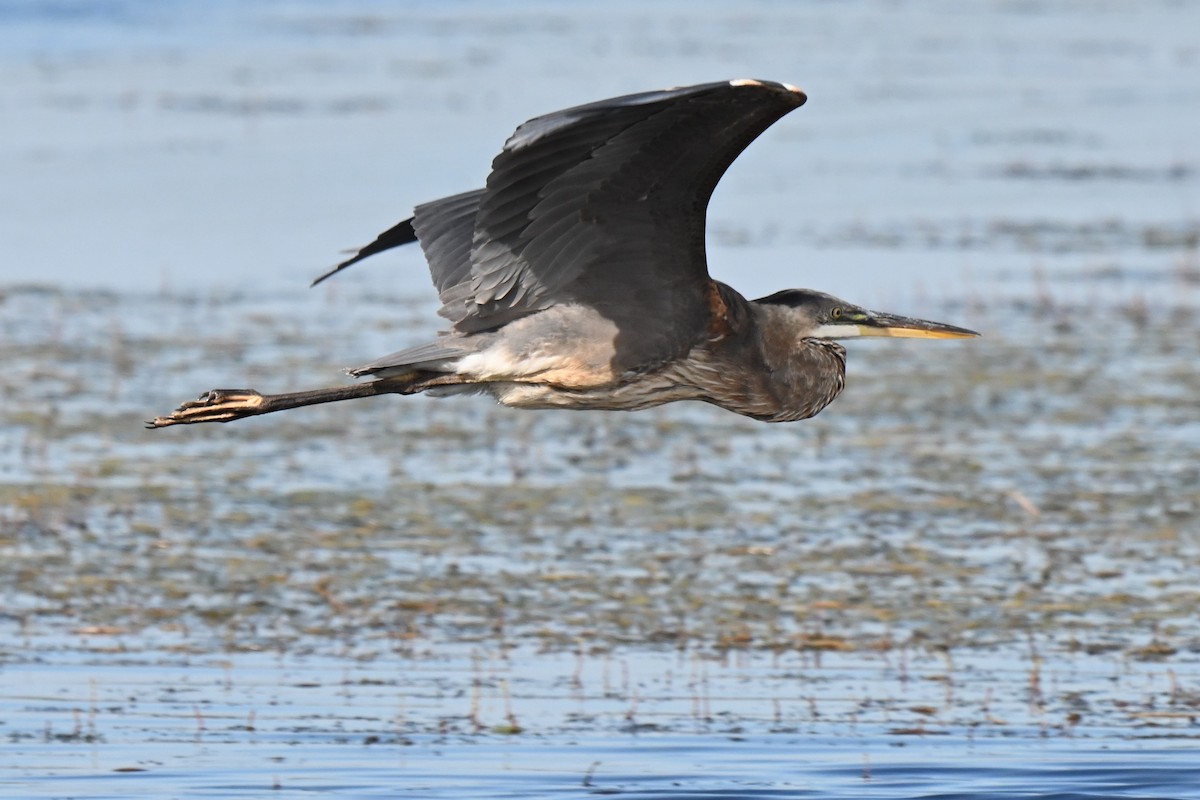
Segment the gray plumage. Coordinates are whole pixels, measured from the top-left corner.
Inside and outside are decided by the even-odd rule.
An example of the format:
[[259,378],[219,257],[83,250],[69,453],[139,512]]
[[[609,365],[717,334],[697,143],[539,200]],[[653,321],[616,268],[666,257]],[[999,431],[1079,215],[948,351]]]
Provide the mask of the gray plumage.
[[540,116],[519,126],[494,160],[485,188],[429,202],[314,283],[385,249],[419,240],[451,329],[435,341],[386,356],[349,371],[373,382],[312,392],[265,396],[251,390],[215,390],[150,423],[154,428],[185,422],[224,421],[302,405],[387,393],[486,391],[511,406],[638,409],[682,399],[703,400],[764,421],[785,421],[813,416],[835,398],[844,385],[845,350],[831,338],[856,335],[947,337],[975,335],[966,329],[866,311],[821,293],[793,289],[752,302],[708,275],[705,251],[705,214],[714,187],[738,154],[777,119],[806,102],[803,92],[786,84],[741,80],[629,95]]

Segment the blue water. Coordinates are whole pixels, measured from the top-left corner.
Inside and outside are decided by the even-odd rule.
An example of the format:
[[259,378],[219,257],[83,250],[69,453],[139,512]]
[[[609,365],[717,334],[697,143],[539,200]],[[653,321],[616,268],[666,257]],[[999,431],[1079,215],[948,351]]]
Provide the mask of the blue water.
[[[997,798],[1191,798],[1200,796],[1196,724],[1185,714],[1087,715],[1082,724],[1063,726],[1057,709],[1014,703],[1003,687],[1023,677],[994,658],[962,656],[952,690],[960,700],[948,706],[947,684],[927,679],[937,660],[913,655],[911,676],[902,676],[868,654],[828,654],[818,662],[797,656],[742,655],[724,662],[696,654],[628,650],[592,657],[519,648],[503,654],[478,648],[424,644],[418,657],[275,654],[181,655],[170,650],[120,653],[137,638],[100,636],[33,641],[42,663],[23,665],[12,655],[0,673],[0,708],[7,742],[0,755],[0,795],[8,797],[205,797],[306,797],[568,797],[613,794],[630,797]],[[1048,677],[1057,690],[1102,704],[1108,681],[1080,666]],[[1146,664],[1118,678],[1131,686],[1157,687],[1159,668]],[[1121,662],[1106,656],[1095,665],[1102,670]]]
[[[812,99],[755,143],[720,185],[710,211],[711,271],[753,297],[798,284],[904,312],[978,305],[1076,309],[1063,334],[1112,330],[1112,313],[1195,313],[1200,222],[1200,4],[1185,2],[844,2],[387,3],[382,0],[170,3],[0,1],[0,291],[28,283],[126,293],[98,313],[72,297],[11,293],[7,345],[131,348],[189,324],[240,333],[224,346],[259,375],[279,367],[255,342],[257,319],[305,310],[294,324],[331,328],[380,296],[416,298],[395,314],[433,325],[434,300],[418,253],[388,255],[293,305],[310,278],[426,200],[478,186],[498,146],[520,120],[555,108],[635,90],[738,76],[796,82]],[[664,652],[645,642],[584,661],[524,642],[503,656],[441,641],[414,657],[313,636],[270,654],[231,653],[220,634],[85,630],[42,618],[39,600],[0,585],[0,797],[423,797],[1200,798],[1195,619],[1114,619],[1097,629],[1132,629],[1133,645],[1176,632],[1182,641],[1171,665],[1127,658],[1123,642],[1095,656],[1056,650],[1034,665],[1021,641],[950,669],[924,651],[928,674],[910,678],[867,653],[771,657]],[[1196,583],[1194,488],[1164,480],[1174,497],[1150,509],[1122,501],[1142,477],[1108,447],[1118,435],[1161,448],[1156,465],[1181,477],[1189,467],[1169,451],[1197,430],[1192,396],[1115,412],[1092,427],[1078,410],[1097,377],[1167,386],[1194,372],[1196,352],[1184,345],[1090,362],[1076,392],[1039,397],[1035,386],[994,401],[1028,405],[1020,446],[1063,450],[1023,474],[979,475],[1003,508],[1041,488],[1098,541],[1071,617],[1112,613],[1086,604],[1116,596],[1189,591]],[[751,493],[728,504],[795,529],[812,522],[801,491],[869,504],[856,480],[874,451],[871,416],[833,418],[824,431],[853,445],[821,449],[805,430],[773,448],[694,409],[649,418],[723,438],[725,457],[763,465]],[[513,481],[510,455],[499,448],[477,457],[485,429],[465,449],[431,440],[414,467],[340,440],[315,442],[244,479],[260,492],[321,486],[371,495],[433,461],[441,470],[420,480],[443,486],[476,469],[468,493]],[[5,422],[0,472],[7,484],[84,484],[114,452],[134,463],[146,440],[83,428],[66,454],[39,443],[39,415],[88,405],[76,383],[91,377],[72,361],[28,368],[49,399],[29,418]],[[1031,544],[1013,517],[975,522],[999,531],[986,547],[954,542],[928,520],[939,509],[938,478],[896,471],[926,502],[882,521],[899,549],[932,539],[992,587],[1039,568],[1050,534]],[[545,445],[546,486],[607,474],[607,487],[679,485],[691,450],[598,457],[555,418],[564,451]],[[90,586],[88,546],[141,551],[154,524],[78,548],[41,538],[5,500],[0,555],[44,547],[46,561],[76,558],[79,582]],[[957,442],[914,440],[913,463],[939,449],[1002,463],[1013,452],[1010,434],[959,421]],[[399,347],[377,311],[350,353],[290,354],[289,374],[358,362]],[[154,363],[99,369],[95,390],[146,413]],[[225,356],[171,353],[171,389],[227,381]],[[1141,524],[1160,546],[1151,557],[1103,538],[1085,505]],[[521,572],[521,552],[480,547],[455,561],[466,569]],[[288,536],[234,500],[228,540]],[[57,508],[44,511],[71,531],[120,530],[124,508],[97,524]],[[414,418],[453,429],[468,412],[492,427],[490,413],[449,406]],[[661,531],[615,500],[595,504],[620,524]],[[224,452],[220,436],[154,440],[156,458],[187,440]],[[876,636],[922,628],[903,614],[877,621]],[[1043,708],[1028,685],[1039,668],[1059,704]],[[127,293],[166,290],[155,312]],[[617,438],[619,423],[591,419],[599,440]],[[705,530],[674,532],[685,551]],[[196,482],[196,493],[220,494],[222,482]],[[268,298],[250,310],[228,299]],[[119,392],[135,369],[142,387]]]
[[[1000,743],[971,744],[955,739],[936,745],[924,741],[906,747],[866,738],[850,742],[779,736],[746,738],[642,735],[618,737],[580,737],[568,744],[482,741],[338,746],[304,742],[285,747],[257,744],[248,747],[257,761],[276,763],[255,770],[241,766],[247,755],[216,746],[195,745],[184,768],[162,764],[137,773],[94,772],[0,783],[0,791],[11,797],[246,797],[307,797],[552,798],[597,796],[703,798],[1044,798],[1048,800],[1103,800],[1109,798],[1192,798],[1200,796],[1200,772],[1192,754],[1183,749],[1114,747],[1100,752],[1076,745],[1013,746]],[[147,745],[143,750],[151,760],[164,749]]]

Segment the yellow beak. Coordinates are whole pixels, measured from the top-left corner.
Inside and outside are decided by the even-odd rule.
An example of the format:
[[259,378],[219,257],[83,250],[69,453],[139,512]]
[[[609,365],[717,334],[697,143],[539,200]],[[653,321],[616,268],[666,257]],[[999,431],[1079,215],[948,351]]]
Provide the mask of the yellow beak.
[[872,312],[863,320],[858,320],[859,335],[906,338],[945,339],[970,338],[980,336],[976,331],[937,322],[883,313]]

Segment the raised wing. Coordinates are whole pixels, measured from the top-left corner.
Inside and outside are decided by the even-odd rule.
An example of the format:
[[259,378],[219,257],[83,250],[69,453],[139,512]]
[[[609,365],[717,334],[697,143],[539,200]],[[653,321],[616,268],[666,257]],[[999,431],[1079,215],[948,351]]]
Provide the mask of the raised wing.
[[772,123],[807,100],[799,88],[764,81],[740,80],[629,95],[571,108],[530,120],[517,128],[493,163],[486,188],[419,205],[413,218],[398,224],[332,272],[380,251],[419,239],[444,307],[439,311],[462,333],[489,330],[556,304],[580,304],[595,308],[624,330],[637,330],[637,341],[617,342],[627,364],[643,364],[678,356],[707,324],[708,277],[704,241],[706,207],[716,185],[733,160]]
[[573,108],[530,120],[519,127],[496,159],[476,216],[468,286],[455,287],[443,311],[464,332],[485,330],[561,302],[593,306],[612,319],[655,319],[679,321],[682,308],[702,311],[708,278],[704,244],[706,204],[720,178],[740,152],[777,119],[805,102],[805,95],[794,87],[760,81],[733,81],[631,95]]

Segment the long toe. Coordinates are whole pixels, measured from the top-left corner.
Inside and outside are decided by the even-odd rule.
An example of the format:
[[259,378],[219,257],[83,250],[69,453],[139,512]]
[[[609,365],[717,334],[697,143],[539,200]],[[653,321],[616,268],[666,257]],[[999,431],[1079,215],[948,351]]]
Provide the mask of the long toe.
[[195,400],[185,402],[167,416],[160,416],[146,422],[146,428],[159,428],[179,424],[191,424],[207,422],[226,422],[254,415],[262,412],[265,399],[261,393],[253,390],[235,389],[216,389],[205,393]]

